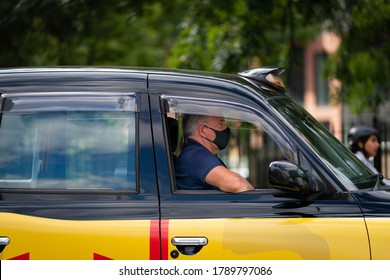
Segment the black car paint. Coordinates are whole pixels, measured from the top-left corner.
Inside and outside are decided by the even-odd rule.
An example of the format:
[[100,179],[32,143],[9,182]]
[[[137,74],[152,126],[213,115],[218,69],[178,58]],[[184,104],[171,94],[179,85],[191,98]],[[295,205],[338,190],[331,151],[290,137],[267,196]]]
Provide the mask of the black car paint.
[[42,94],[57,92],[62,94],[108,92],[137,92],[140,103],[138,116],[139,120],[139,155],[139,193],[133,194],[122,191],[109,191],[102,194],[95,192],[74,193],[70,194],[59,191],[34,192],[9,190],[5,189],[0,190],[0,211],[18,213],[35,216],[62,219],[145,219],[213,218],[234,217],[363,217],[361,207],[369,215],[387,215],[383,211],[389,212],[390,199],[386,195],[380,196],[379,202],[369,192],[351,193],[344,188],[333,174],[322,167],[320,162],[311,151],[304,146],[304,142],[291,132],[286,124],[279,122],[280,129],[288,133],[301,152],[308,156],[315,168],[321,172],[329,192],[307,201],[288,197],[275,190],[261,190],[240,195],[232,194],[213,193],[201,194],[182,193],[174,191],[174,179],[172,165],[168,148],[163,113],[161,109],[160,96],[164,94],[186,96],[188,91],[197,92],[197,97],[221,99],[254,107],[275,118],[274,113],[267,106],[266,98],[277,96],[271,90],[262,97],[255,94],[249,81],[244,78],[237,77],[232,81],[224,80],[225,75],[192,76],[198,72],[176,72],[140,69],[79,69],[65,68],[52,71],[46,69],[40,70],[1,71],[0,76],[0,92],[6,95],[21,93],[38,93]]

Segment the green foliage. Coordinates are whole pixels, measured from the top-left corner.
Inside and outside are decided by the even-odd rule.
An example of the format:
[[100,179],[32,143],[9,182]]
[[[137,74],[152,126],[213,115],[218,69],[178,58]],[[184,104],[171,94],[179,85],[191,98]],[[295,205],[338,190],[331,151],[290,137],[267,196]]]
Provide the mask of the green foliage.
[[[0,32],[3,42],[0,46],[0,66],[67,65],[126,65],[163,66],[167,51],[166,38],[171,38],[173,27],[176,23],[172,20],[165,20],[162,6],[163,2],[155,1],[144,2],[133,0],[112,1],[106,0],[43,0],[2,0],[0,6],[0,12],[2,16],[0,23]],[[175,12],[174,8],[171,12]]]
[[288,71],[302,66],[301,58],[295,55],[297,46],[302,47],[322,30],[336,31],[341,37],[342,44],[338,52],[329,57],[326,75],[338,78],[343,85],[337,99],[346,102],[354,112],[374,111],[389,97],[390,81],[390,4],[388,0],[313,0],[309,1],[289,0],[227,0],[223,1],[201,0],[150,0],[146,1],[128,0],[1,0],[0,5],[0,67],[45,65],[108,65],[155,66],[231,72],[235,73],[253,66],[277,65],[287,70],[286,77],[290,77]]
[[[314,22],[310,25],[304,25],[314,17],[308,16],[311,12],[310,5],[303,5],[298,1],[283,0],[279,1],[266,0],[262,1],[251,0],[219,1],[193,0],[180,27],[180,32],[170,55],[169,65],[173,67],[228,72],[237,72],[251,67],[251,62],[256,61],[261,65],[275,65],[282,66],[288,69],[292,61],[291,52],[298,40],[303,43],[318,33],[320,25]],[[324,9],[322,4],[317,7]]]
[[170,67],[197,69],[215,71],[223,71],[229,63],[234,63],[234,60],[239,60],[242,55],[242,51],[240,37],[236,35],[240,32],[240,23],[235,19],[228,20],[217,25],[213,25],[208,23],[195,23],[188,19],[187,21],[183,22],[182,27],[177,40],[171,51],[170,58],[168,62]]
[[333,26],[339,33],[342,38],[342,43],[340,49],[329,61],[327,70],[328,75],[336,77],[342,82],[342,87],[339,95],[339,99],[349,105],[350,109],[356,113],[362,113],[363,111],[376,112],[379,106],[385,102],[389,97],[390,91],[390,65],[389,61],[390,53],[390,5],[389,1],[383,0],[358,0],[352,2],[340,12],[344,16],[333,22],[338,24]]

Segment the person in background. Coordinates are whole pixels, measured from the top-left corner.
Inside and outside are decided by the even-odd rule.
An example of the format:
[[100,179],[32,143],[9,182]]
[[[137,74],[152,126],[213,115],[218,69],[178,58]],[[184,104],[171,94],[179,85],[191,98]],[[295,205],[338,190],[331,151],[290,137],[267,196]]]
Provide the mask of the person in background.
[[183,132],[185,139],[185,143],[182,151],[175,163],[176,182],[178,189],[193,190],[220,190],[226,192],[236,193],[254,189],[252,185],[244,178],[238,174],[229,170],[216,154],[227,146],[230,138],[230,128],[227,126],[223,117],[215,116],[191,115],[185,115],[183,119]]
[[362,126],[356,126],[351,128],[348,135],[348,143],[352,152],[369,168],[376,174],[380,173],[373,165],[372,159],[376,154],[380,145],[379,135],[379,131],[374,127],[361,125]]

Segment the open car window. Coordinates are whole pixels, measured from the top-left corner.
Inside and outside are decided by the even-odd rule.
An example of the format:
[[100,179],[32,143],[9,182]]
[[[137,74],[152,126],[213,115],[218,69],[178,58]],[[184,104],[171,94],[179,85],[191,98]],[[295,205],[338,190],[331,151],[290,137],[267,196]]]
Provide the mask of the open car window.
[[[268,181],[268,169],[269,165],[272,161],[283,160],[295,161],[295,151],[294,147],[286,137],[281,133],[277,129],[270,119],[249,107],[233,103],[210,100],[170,97],[164,96],[162,99],[168,115],[177,119],[180,129],[184,115],[189,114],[217,116],[223,116],[227,125],[231,128],[231,134],[229,144],[226,149],[218,153],[218,157],[222,159],[228,169],[237,173],[248,180],[255,188],[260,189],[270,188]],[[175,157],[180,156],[180,148],[184,140],[179,128],[179,144],[177,149],[173,153]]]

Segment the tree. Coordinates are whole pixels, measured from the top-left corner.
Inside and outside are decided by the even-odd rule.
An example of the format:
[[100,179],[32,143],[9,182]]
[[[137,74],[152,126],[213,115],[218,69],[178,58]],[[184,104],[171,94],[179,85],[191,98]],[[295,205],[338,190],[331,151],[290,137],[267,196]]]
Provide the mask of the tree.
[[180,32],[171,53],[169,62],[172,67],[209,70],[235,73],[252,66],[253,60],[259,65],[275,65],[284,67],[288,70],[293,68],[292,64],[296,63],[293,53],[298,43],[303,44],[311,39],[321,31],[322,25],[321,19],[328,19],[333,14],[333,10],[338,0],[324,1],[320,0],[314,1],[306,1],[284,0],[277,1],[267,0],[262,1],[252,0],[231,0],[221,1],[193,0],[180,27]]
[[[168,4],[158,1],[120,0],[116,1],[102,0],[3,0],[0,4],[0,35],[2,39],[0,46],[0,66],[5,67],[13,66],[54,65],[126,65],[163,66],[170,41],[173,36],[176,17],[165,17],[164,9]],[[170,5],[169,14],[177,13],[176,9]]]
[[338,79],[343,83],[337,99],[349,105],[353,112],[374,111],[388,98],[390,85],[390,42],[389,37],[390,15],[390,4],[388,0],[313,0],[309,1],[287,0],[228,0],[222,1],[200,0],[151,0],[147,1],[127,0],[2,0],[0,4],[0,35],[2,39],[0,46],[0,66],[61,65],[108,65],[163,66],[237,73],[254,65],[276,65],[286,68],[288,74],[298,62],[293,52],[299,44],[304,44],[323,30],[337,31],[343,41],[338,52],[329,58],[327,75]]
[[251,0],[229,0],[223,1],[193,0],[180,27],[180,32],[170,56],[169,65],[175,67],[230,72],[237,72],[251,66],[250,62],[254,60],[260,65],[278,65],[286,68],[287,72],[298,62],[293,55],[297,44],[303,44],[324,30],[337,32],[343,43],[337,53],[329,57],[326,75],[340,80],[342,84],[341,90],[336,95],[338,101],[345,103],[357,114],[365,110],[373,112],[388,99],[390,84],[390,32],[390,4],[388,0],[332,0],[328,1],[322,0],[305,1],[285,0],[276,1],[268,0],[261,1]]
[[389,98],[390,88],[390,2],[386,0],[358,0],[356,1],[345,1],[344,6],[334,14],[332,27],[340,34],[342,41],[341,46],[336,54],[330,57],[328,64],[328,74],[338,78],[342,83],[342,87],[339,93],[339,101],[348,104],[352,112],[357,113],[361,113],[366,110],[375,113],[380,105],[381,105]]

